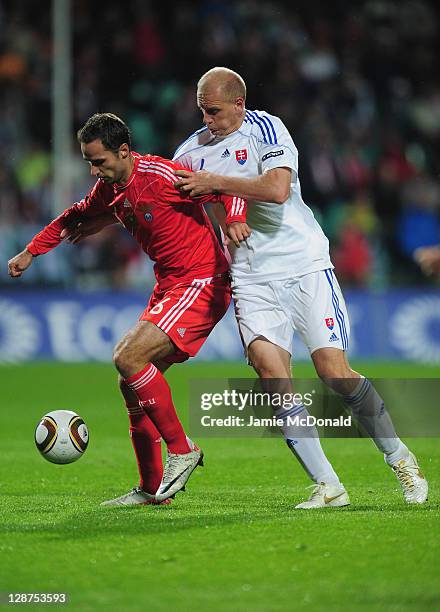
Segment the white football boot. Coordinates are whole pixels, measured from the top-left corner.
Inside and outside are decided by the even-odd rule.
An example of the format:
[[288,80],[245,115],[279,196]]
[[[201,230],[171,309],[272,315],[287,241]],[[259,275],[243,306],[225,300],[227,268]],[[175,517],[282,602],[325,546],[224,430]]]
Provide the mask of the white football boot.
[[105,501],[100,504],[102,506],[119,506],[142,505],[156,505],[159,503],[161,503],[156,500],[155,496],[144,491],[139,487],[134,487],[131,491],[117,498]]
[[164,470],[163,478],[155,495],[156,500],[160,502],[172,497],[179,491],[185,489],[185,485],[192,473],[198,465],[203,466],[203,452],[195,446],[189,453],[181,454],[176,454],[168,452]]
[[428,494],[428,483],[418,465],[417,460],[413,453],[410,452],[408,457],[399,461],[393,465],[391,467],[400,483],[403,491],[405,501],[410,504],[422,504],[427,500]]
[[343,485],[335,485],[323,483],[319,483],[315,485],[312,485],[313,489],[311,494],[308,500],[296,505],[294,509],[311,509],[331,507],[339,507],[348,506],[350,502],[348,494]]

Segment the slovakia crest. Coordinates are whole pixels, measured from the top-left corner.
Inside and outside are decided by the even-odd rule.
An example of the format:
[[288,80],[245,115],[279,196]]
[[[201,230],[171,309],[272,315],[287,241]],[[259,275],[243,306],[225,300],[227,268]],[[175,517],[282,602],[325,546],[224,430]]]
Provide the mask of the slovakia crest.
[[325,318],[325,323],[328,329],[333,330],[334,326],[334,321],[332,317],[327,317],[329,318]]
[[153,216],[152,213],[148,212],[144,214],[144,217],[145,221],[150,222],[153,220]]
[[246,163],[247,159],[247,149],[242,149],[240,150],[236,150],[235,153],[236,160],[240,165],[244,165]]

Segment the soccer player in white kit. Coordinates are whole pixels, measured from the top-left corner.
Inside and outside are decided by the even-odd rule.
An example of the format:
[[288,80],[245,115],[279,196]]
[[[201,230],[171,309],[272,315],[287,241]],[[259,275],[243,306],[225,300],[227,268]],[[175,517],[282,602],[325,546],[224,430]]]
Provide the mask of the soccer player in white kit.
[[[247,222],[253,233],[238,248],[230,244],[232,287],[239,328],[248,359],[261,379],[265,389],[292,392],[291,373],[292,343],[294,332],[298,332],[307,346],[319,377],[338,393],[370,436],[399,480],[407,503],[423,503],[427,500],[428,486],[415,457],[398,437],[382,399],[368,380],[350,368],[346,355],[350,331],[346,306],[330,260],[328,240],[307,205],[303,202],[298,174],[298,152],[288,131],[280,119],[263,111],[250,111],[245,108],[246,88],[242,77],[228,68],[213,68],[201,77],[197,90],[197,103],[202,113],[205,126],[193,134],[176,150],[174,158],[189,171],[178,171],[177,187],[193,196],[216,192],[246,198],[248,202]],[[295,506],[302,509],[345,506],[350,504],[348,494],[322,450],[316,427],[293,426],[287,417],[308,415],[305,405],[299,404],[288,410],[281,407],[274,414],[285,422],[282,431],[287,443],[315,484],[309,499]]]

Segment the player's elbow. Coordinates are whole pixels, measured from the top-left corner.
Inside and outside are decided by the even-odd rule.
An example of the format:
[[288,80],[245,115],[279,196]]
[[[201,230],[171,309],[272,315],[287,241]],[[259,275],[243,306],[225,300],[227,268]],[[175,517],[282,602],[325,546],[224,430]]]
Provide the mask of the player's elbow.
[[289,197],[290,193],[290,185],[287,187],[280,185],[275,189],[274,196],[273,200],[275,204],[281,205],[285,203]]
[[271,197],[267,200],[279,205],[284,204],[289,198],[291,190],[292,176],[290,169],[282,168],[278,168],[269,171],[265,174],[263,179],[266,183],[267,187],[270,192]]

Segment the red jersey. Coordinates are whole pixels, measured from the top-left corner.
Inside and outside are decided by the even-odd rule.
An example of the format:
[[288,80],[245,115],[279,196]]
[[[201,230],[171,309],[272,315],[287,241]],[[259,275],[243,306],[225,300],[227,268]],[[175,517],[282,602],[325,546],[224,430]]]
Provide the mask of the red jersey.
[[135,162],[132,174],[125,185],[109,184],[99,179],[86,197],[68,209],[37,234],[26,248],[34,255],[44,254],[59,244],[61,231],[72,223],[105,213],[114,215],[130,232],[147,255],[155,262],[154,271],[159,287],[163,290],[182,281],[209,277],[226,272],[230,268],[202,204],[209,201],[221,201],[225,207],[228,223],[235,221],[245,221],[246,203],[242,198],[224,195],[208,195],[193,199],[181,193],[173,184],[178,180],[173,170],[186,169],[174,162],[157,156],[133,154]]

